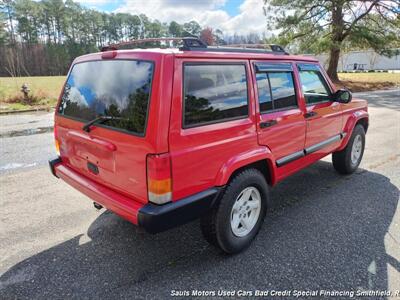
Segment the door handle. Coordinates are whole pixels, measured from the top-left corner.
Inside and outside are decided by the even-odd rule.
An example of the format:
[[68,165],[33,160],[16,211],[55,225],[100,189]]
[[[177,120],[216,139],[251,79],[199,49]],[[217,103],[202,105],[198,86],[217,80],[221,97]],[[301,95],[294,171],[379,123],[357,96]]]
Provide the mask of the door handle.
[[276,120],[271,120],[269,121],[261,122],[260,124],[260,128],[265,128],[270,127],[278,123],[277,122]]
[[304,114],[305,119],[306,118],[310,118],[317,115],[317,112],[313,111],[311,111]]

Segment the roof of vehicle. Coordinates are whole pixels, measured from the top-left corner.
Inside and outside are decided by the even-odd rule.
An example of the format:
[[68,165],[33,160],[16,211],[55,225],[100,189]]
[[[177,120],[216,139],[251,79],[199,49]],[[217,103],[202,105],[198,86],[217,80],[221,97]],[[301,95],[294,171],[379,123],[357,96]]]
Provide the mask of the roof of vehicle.
[[[176,57],[192,58],[221,59],[261,59],[289,61],[301,61],[318,62],[316,58],[302,56],[290,55],[286,52],[282,46],[274,44],[241,44],[230,46],[209,46],[199,38],[193,37],[163,37],[159,38],[149,38],[132,40],[120,42],[115,44],[111,44],[101,47],[101,59],[112,59],[114,58],[129,59],[130,53],[137,58],[138,54],[150,58],[156,58],[157,56],[172,55]],[[99,57],[100,53],[96,53],[89,56],[79,57],[75,62]],[[167,46],[166,48],[154,47],[148,47],[149,43],[154,44]]]
[[276,60],[289,61],[301,61],[318,62],[317,59],[309,56],[291,55],[282,53],[272,52],[241,52],[239,47],[237,52],[232,51],[232,48],[225,52],[223,48],[219,48],[218,51],[213,51],[209,48],[205,51],[198,50],[192,51],[181,50],[177,48],[171,48],[163,49],[159,48],[141,49],[135,48],[137,49],[113,50],[102,52],[88,54],[77,58],[75,62],[88,60],[97,58],[97,59],[107,53],[114,52],[116,56],[122,55],[125,58],[131,54],[135,56],[140,55],[146,56],[150,54],[151,56],[158,55],[162,56],[167,55],[172,55],[181,58],[195,58],[232,59]]
[[213,52],[212,50],[204,51],[178,51],[173,54],[177,57],[206,58],[219,58],[224,59],[222,58],[247,59],[261,59],[284,60],[286,61],[291,60],[296,60],[307,61],[318,62],[318,60],[312,57],[301,56],[297,55],[280,54],[272,52],[271,53],[265,52],[266,53],[258,52],[240,52],[239,48],[237,53],[230,49],[230,51],[224,52],[222,47],[218,52]]
[[[86,55],[76,58],[74,63],[95,59],[130,59],[131,57],[137,59],[149,59],[147,60],[157,59],[163,56],[172,56],[184,58],[224,59],[241,59],[264,60],[299,61],[318,62],[315,58],[308,56],[289,55],[282,46],[274,44],[242,44],[231,46],[209,46],[200,39],[193,37],[163,37],[161,38],[149,38],[126,41],[101,47],[101,52]],[[162,48],[158,47],[143,47],[152,43],[167,45],[171,47]],[[177,44],[182,45],[177,47]]]

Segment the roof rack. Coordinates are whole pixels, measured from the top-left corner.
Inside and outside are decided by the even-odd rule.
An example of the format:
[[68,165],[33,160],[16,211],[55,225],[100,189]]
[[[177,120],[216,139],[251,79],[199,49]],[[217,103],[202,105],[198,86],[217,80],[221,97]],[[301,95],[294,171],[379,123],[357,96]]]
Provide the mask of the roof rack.
[[104,51],[117,50],[122,46],[123,46],[148,43],[155,42],[182,42],[182,46],[178,49],[185,50],[186,50],[190,48],[200,48],[204,49],[207,48],[207,44],[206,44],[199,39],[190,37],[183,37],[181,38],[150,38],[133,40],[109,45],[101,47],[101,51],[104,52]]
[[215,46],[211,47],[199,39],[192,37],[184,37],[180,38],[154,38],[140,39],[134,40],[113,44],[107,46],[101,47],[101,52],[113,50],[118,50],[122,46],[141,44],[152,42],[181,42],[182,45],[179,48],[179,50],[184,51],[198,51],[221,52],[234,52],[257,53],[282,54],[288,54],[281,45],[270,44],[272,45],[260,44],[237,44],[225,46]]

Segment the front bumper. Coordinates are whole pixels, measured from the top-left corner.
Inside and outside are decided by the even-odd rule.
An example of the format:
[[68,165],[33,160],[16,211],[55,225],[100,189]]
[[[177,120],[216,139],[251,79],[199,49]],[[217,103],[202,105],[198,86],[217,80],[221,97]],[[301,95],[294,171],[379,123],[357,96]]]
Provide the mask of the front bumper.
[[93,200],[127,220],[151,233],[157,233],[187,223],[200,217],[209,211],[216,203],[222,188],[212,188],[180,200],[162,205],[158,205],[150,203],[144,204],[122,195],[82,175],[65,165],[60,158],[52,160],[48,162],[53,175],[61,179]]

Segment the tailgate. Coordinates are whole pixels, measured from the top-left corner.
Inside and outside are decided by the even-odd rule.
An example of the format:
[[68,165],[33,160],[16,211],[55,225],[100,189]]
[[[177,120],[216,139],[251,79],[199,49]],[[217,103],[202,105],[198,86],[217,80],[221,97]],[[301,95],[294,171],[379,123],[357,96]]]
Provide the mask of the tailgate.
[[[149,141],[149,135],[146,135],[147,123],[150,107],[150,101],[154,67],[154,63],[148,61],[134,60],[96,60],[78,63],[73,66],[68,77],[55,117],[55,130],[56,138],[60,145],[60,155],[63,161],[72,169],[96,182],[143,203],[147,202],[146,163],[147,154],[155,152]],[[106,116],[111,118],[99,121],[90,126],[88,132],[83,129],[83,125],[99,117]]]

